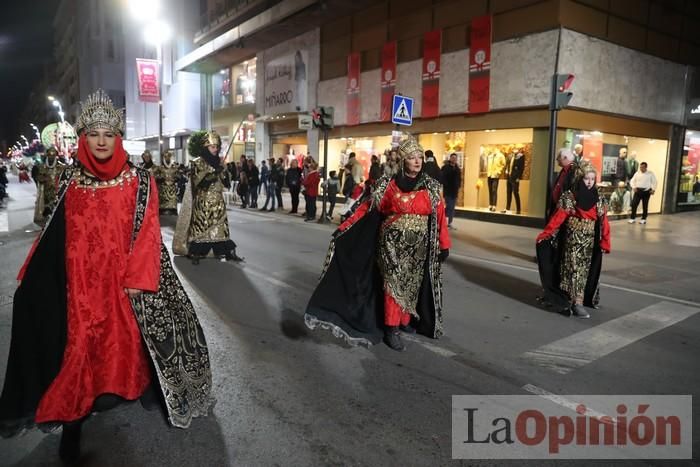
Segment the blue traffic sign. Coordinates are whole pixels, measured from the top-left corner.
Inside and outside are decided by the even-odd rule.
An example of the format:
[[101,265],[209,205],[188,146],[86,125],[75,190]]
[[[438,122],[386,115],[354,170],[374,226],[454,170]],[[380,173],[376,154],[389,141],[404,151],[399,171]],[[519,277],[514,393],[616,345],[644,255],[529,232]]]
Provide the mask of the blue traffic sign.
[[400,95],[393,95],[392,114],[392,123],[400,125],[412,125],[412,120],[413,98]]

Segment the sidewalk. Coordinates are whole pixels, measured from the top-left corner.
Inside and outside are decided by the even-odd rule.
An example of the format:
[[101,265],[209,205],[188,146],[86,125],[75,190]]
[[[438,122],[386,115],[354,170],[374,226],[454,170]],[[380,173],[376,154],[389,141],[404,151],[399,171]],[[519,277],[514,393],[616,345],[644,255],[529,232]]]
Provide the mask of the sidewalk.
[[[626,219],[611,220],[612,252],[604,258],[602,283],[700,303],[700,211],[665,215],[649,216],[647,225],[629,224]],[[449,231],[453,242],[452,253],[528,268],[537,269],[534,262],[535,248],[535,238],[540,230],[533,228],[500,224],[459,218],[455,218],[453,224],[457,229]],[[274,212],[261,212],[256,209],[245,209],[249,213],[254,212],[262,216],[283,216],[288,219],[293,216],[287,214],[291,205],[289,194],[283,192],[283,204],[285,209]],[[336,203],[334,221],[328,226],[329,232],[339,223],[338,209],[343,205]],[[300,215],[304,210],[305,202],[301,199],[299,209]],[[241,209],[237,206],[228,208],[234,214]],[[265,198],[263,194],[258,201],[258,206],[262,206]],[[321,211],[321,201],[317,205],[317,218]],[[303,218],[299,216],[299,223],[303,224]]]

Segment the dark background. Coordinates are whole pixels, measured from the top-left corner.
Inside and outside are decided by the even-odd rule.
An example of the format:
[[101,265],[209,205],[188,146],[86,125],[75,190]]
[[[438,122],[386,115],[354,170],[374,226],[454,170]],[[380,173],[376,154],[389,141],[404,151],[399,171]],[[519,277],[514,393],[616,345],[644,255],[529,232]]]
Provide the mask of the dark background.
[[40,80],[45,66],[50,66],[53,61],[53,29],[52,22],[60,0],[0,0],[0,145],[4,142],[11,146],[18,138],[21,130],[28,138],[32,133],[28,122],[20,121],[20,114],[35,83]]

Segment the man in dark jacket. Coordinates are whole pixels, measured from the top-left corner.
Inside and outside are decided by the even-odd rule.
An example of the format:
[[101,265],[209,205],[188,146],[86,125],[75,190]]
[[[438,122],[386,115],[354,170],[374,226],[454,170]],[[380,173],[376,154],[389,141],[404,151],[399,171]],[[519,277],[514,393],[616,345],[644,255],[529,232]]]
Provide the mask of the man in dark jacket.
[[290,161],[290,166],[287,170],[285,180],[290,192],[292,206],[290,214],[296,214],[298,211],[299,197],[301,186],[302,170],[298,167],[298,163],[296,159]]
[[258,208],[257,202],[258,196],[258,189],[260,182],[259,170],[255,164],[253,159],[247,159],[248,175],[249,192],[250,200],[250,208]]
[[369,171],[369,180],[371,184],[376,183],[378,179],[382,176],[382,170],[379,162],[379,158],[375,155],[371,155],[371,165]]
[[443,184],[443,194],[445,199],[446,213],[448,220],[448,229],[454,229],[453,225],[452,225],[458,193],[461,186],[461,171],[457,163],[457,154],[452,153],[448,161],[442,166],[441,177]]
[[434,179],[441,183],[442,183],[440,169],[437,164],[434,157],[432,150],[426,150],[425,153],[424,171],[430,176]]

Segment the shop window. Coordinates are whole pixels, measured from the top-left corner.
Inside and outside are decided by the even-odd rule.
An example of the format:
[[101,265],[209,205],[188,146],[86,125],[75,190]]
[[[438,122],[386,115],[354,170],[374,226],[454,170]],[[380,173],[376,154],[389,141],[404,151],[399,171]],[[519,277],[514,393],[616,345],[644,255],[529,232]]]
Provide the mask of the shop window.
[[212,75],[211,74],[212,86],[212,109],[217,110],[227,108],[231,106],[231,88],[230,69],[226,68]]
[[682,155],[678,200],[678,205],[696,205],[700,204],[700,131],[693,131],[686,131]]
[[256,58],[253,58],[237,65],[232,68],[233,76],[235,80],[234,85],[233,105],[250,105],[255,103],[256,85]]
[[649,212],[661,212],[662,197],[668,153],[668,141],[655,139],[614,134],[593,130],[567,129],[564,134],[565,140],[563,145],[573,150],[581,160],[588,162],[598,169],[598,186],[601,193],[613,202],[611,206],[612,212],[618,214],[626,214],[629,208],[627,203],[616,203],[617,198],[625,198],[624,191],[632,195],[630,180],[638,170],[641,163],[646,161],[649,171],[653,172],[657,180],[657,187],[656,194],[650,198]]

